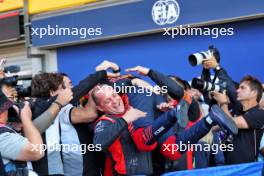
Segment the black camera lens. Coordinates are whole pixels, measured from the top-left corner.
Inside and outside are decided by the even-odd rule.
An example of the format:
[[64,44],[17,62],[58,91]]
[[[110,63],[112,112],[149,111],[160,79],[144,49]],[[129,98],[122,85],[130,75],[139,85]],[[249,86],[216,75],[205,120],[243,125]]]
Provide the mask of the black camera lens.
[[203,90],[204,88],[204,81],[200,79],[197,78],[193,78],[191,85],[192,87],[199,90]]
[[198,63],[196,56],[192,54],[192,55],[189,56],[189,62],[191,66],[196,66]]

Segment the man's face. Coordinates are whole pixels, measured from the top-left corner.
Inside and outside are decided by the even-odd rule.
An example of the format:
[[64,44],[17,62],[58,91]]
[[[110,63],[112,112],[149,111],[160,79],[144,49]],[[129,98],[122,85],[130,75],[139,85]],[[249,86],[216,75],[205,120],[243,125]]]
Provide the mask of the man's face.
[[8,111],[3,111],[5,112],[1,112],[0,115],[0,122],[5,124],[6,122],[7,124],[8,116]]
[[98,91],[95,92],[95,95],[98,101],[99,102],[97,106],[98,110],[99,110],[108,114],[122,114],[126,111],[125,110],[124,104],[121,98],[114,90],[111,86],[109,86],[105,85],[105,86],[100,87]]
[[6,85],[2,85],[2,90],[3,92],[8,98],[13,100],[16,95],[17,97],[17,92],[16,91],[12,86]]
[[244,81],[246,82],[243,82],[240,84],[238,89],[237,90],[237,100],[241,102],[244,101],[251,100],[249,99],[255,98],[256,100],[257,96],[257,92],[252,90],[251,89],[248,82]]
[[198,101],[202,95],[200,91],[196,89],[192,88],[189,92],[191,96],[192,97],[196,100]]
[[64,76],[63,79],[63,81],[65,88],[69,88],[72,89],[73,88],[72,81],[66,76]]

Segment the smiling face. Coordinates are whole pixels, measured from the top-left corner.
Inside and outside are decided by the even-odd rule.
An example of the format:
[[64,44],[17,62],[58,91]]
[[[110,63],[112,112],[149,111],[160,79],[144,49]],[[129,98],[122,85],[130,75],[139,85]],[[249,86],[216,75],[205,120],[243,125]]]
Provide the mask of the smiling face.
[[97,105],[97,109],[108,114],[123,114],[125,111],[125,107],[123,101],[120,96],[116,93],[112,87],[107,85],[101,85],[103,86],[98,86],[95,91],[93,96],[96,100],[95,101]]

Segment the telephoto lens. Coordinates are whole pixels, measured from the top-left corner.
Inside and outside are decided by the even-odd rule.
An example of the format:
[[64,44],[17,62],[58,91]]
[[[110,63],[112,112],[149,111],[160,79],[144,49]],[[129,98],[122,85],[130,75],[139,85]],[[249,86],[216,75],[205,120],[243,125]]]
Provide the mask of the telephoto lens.
[[195,53],[190,55],[189,58],[189,62],[191,66],[196,66],[202,64],[205,59],[211,59],[213,56],[213,52],[210,50],[206,51],[203,51],[199,53]]
[[209,82],[196,78],[193,78],[191,85],[193,88],[203,91],[215,91],[223,93],[226,88],[226,84],[225,83],[219,84],[213,84]]

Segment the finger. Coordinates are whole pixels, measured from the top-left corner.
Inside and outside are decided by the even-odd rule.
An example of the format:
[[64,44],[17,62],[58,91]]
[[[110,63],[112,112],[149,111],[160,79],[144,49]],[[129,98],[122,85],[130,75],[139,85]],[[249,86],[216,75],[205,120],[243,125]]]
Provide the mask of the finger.
[[138,66],[136,67],[134,67],[126,69],[125,71],[128,72],[138,71]]
[[141,118],[142,117],[146,117],[147,113],[145,112],[139,114]]
[[107,72],[107,76],[113,78],[118,77],[122,74],[118,73],[115,73]]

